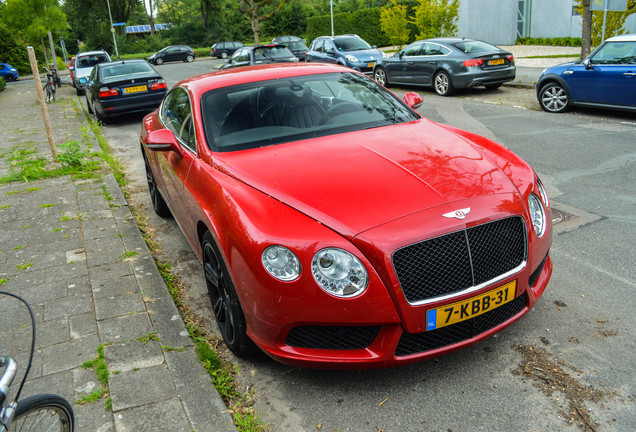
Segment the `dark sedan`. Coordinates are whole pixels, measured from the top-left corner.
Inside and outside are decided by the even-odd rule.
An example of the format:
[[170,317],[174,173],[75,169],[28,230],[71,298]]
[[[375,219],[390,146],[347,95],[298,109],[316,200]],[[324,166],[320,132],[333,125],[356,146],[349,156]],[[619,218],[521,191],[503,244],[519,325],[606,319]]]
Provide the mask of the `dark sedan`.
[[237,67],[270,63],[281,63],[298,62],[298,58],[284,45],[258,45],[239,48],[221,69],[225,69]]
[[162,76],[149,64],[143,60],[136,59],[102,63],[95,66],[91,72],[86,90],[86,101],[89,112],[94,114],[98,120],[104,121],[110,116],[119,114],[154,110],[158,107],[167,91],[167,86]]
[[166,62],[175,61],[192,62],[196,56],[194,50],[190,47],[186,45],[176,45],[174,46],[169,46],[164,48],[158,52],[148,57],[147,60],[150,64],[160,65]]
[[382,85],[394,84],[432,86],[437,94],[444,96],[450,96],[456,89],[483,86],[490,90],[499,88],[503,83],[514,80],[516,71],[513,55],[495,46],[482,41],[465,38],[451,37],[453,38],[437,38],[417,41],[391,56],[378,61],[374,68],[374,78]]

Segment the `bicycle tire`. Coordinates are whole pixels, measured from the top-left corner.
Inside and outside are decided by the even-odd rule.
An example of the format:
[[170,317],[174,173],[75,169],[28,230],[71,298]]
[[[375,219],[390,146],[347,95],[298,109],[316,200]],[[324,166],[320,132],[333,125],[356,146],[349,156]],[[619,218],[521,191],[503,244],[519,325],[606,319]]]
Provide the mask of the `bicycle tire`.
[[22,431],[26,432],[31,431],[46,431],[74,432],[75,424],[74,413],[72,407],[66,399],[58,395],[52,394],[38,394],[18,401],[15,416],[12,423],[11,430]]

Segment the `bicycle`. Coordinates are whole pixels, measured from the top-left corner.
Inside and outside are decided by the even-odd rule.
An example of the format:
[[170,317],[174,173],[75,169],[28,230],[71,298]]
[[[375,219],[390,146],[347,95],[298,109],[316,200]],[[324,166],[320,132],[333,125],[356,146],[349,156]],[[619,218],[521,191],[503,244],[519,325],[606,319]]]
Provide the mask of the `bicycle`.
[[0,380],[0,432],[21,431],[48,431],[73,432],[75,428],[75,421],[73,409],[67,400],[56,394],[39,394],[19,400],[20,395],[28,374],[31,368],[35,344],[35,322],[34,315],[28,303],[22,297],[8,292],[0,291],[0,293],[16,298],[25,304],[31,316],[32,328],[32,337],[30,357],[24,376],[13,402],[8,403],[8,390],[17,372],[17,364],[13,359],[7,356],[0,356],[0,368],[5,367]]
[[56,93],[54,76],[55,78],[55,73],[50,71],[46,73],[47,81],[43,88],[46,102],[49,103],[52,101],[55,101],[55,93]]

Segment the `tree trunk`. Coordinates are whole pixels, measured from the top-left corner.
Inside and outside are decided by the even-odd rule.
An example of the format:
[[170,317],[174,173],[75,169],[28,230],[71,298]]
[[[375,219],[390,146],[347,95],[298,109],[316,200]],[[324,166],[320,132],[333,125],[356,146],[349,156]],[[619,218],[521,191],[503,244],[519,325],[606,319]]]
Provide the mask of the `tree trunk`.
[[154,25],[153,8],[153,4],[152,0],[146,0],[148,1],[148,5],[149,11],[147,11],[147,15],[148,21],[150,27],[151,37],[155,39],[155,29]]
[[582,28],[581,55],[581,59],[585,58],[590,54],[591,50],[591,44],[592,22],[592,11],[590,8],[590,4],[591,0],[583,0]]

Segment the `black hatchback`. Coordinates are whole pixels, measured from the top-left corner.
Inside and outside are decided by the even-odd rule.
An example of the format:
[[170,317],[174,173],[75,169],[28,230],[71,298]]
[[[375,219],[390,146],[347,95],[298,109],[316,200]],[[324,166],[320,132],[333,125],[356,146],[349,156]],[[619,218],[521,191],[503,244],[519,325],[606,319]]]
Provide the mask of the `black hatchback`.
[[298,62],[298,58],[284,45],[271,44],[269,45],[260,45],[244,47],[237,50],[222,68],[225,69],[237,67],[270,63],[275,63]]
[[166,62],[176,61],[191,62],[195,59],[196,56],[194,50],[190,47],[186,45],[177,45],[173,46],[169,46],[164,48],[158,52],[148,57],[147,60],[150,64],[160,65]]
[[153,67],[143,60],[135,59],[102,63],[98,64],[92,69],[86,89],[86,101],[89,112],[94,114],[98,120],[105,121],[108,117],[118,114],[156,110],[167,91],[167,86],[165,80]]

